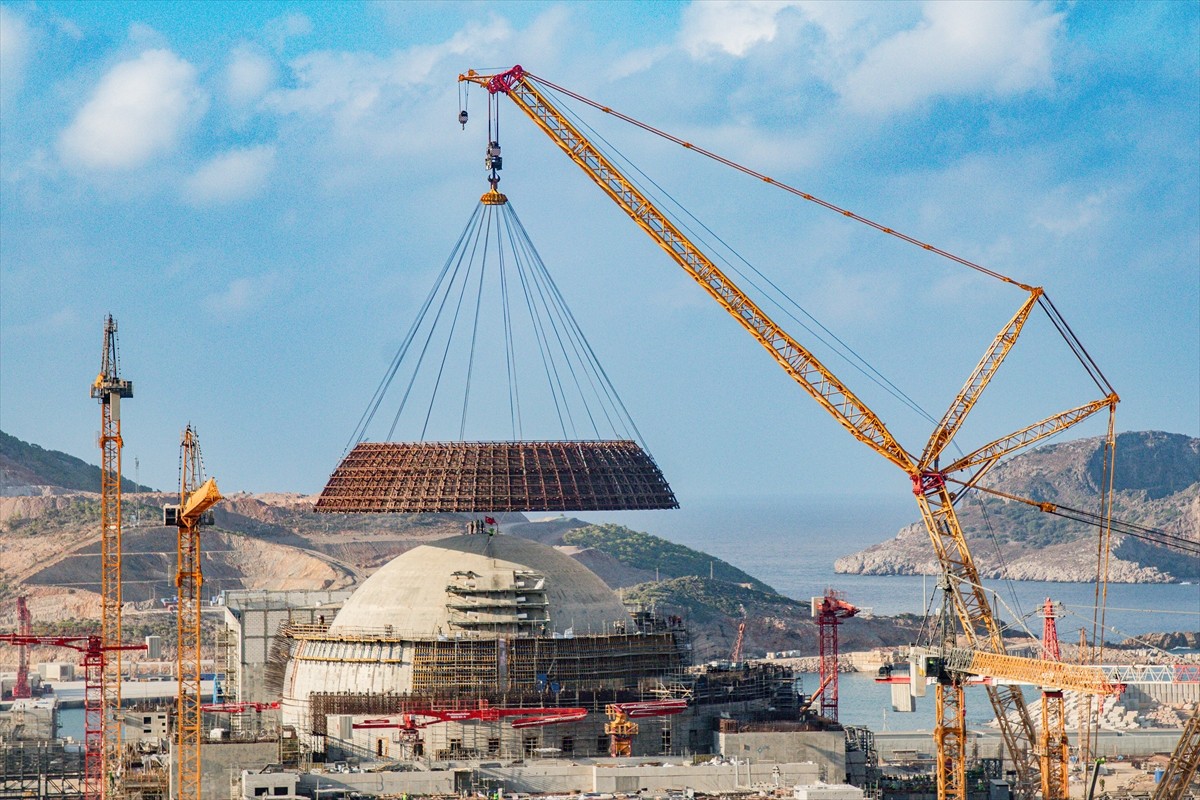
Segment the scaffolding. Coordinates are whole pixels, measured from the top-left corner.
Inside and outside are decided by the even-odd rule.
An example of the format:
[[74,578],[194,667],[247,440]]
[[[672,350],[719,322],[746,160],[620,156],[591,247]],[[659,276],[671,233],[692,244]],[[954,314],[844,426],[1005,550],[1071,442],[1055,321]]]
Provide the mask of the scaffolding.
[[678,502],[654,460],[635,442],[627,440],[595,441],[403,443],[360,442],[337,467],[315,506],[317,512],[476,512],[616,510],[678,508]]
[[76,749],[69,750],[63,743],[47,740],[0,743],[0,799],[7,800],[17,798],[43,800],[76,800],[84,793],[85,773],[84,754]]

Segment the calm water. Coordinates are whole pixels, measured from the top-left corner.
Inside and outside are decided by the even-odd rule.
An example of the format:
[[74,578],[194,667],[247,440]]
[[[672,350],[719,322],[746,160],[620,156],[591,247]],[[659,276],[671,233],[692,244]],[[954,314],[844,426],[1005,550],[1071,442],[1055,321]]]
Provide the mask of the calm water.
[[[735,565],[790,597],[806,600],[830,587],[844,592],[848,601],[879,614],[924,613],[936,586],[936,577],[843,575],[832,572],[834,560],[894,536],[899,528],[916,520],[916,507],[910,498],[864,502],[806,502],[800,506],[772,500],[746,504],[695,504],[676,511],[599,513],[582,515],[590,521],[607,521],[625,525],[710,553]],[[1109,584],[1106,618],[1109,642],[1148,632],[1200,630],[1200,584]],[[999,594],[1001,618],[1008,621],[1021,618],[1040,635],[1041,621],[1035,612],[1047,596],[1064,604],[1067,613],[1058,625],[1061,638],[1076,641],[1079,628],[1092,626],[1095,587],[1091,584],[1019,581],[986,581],[985,586]]]

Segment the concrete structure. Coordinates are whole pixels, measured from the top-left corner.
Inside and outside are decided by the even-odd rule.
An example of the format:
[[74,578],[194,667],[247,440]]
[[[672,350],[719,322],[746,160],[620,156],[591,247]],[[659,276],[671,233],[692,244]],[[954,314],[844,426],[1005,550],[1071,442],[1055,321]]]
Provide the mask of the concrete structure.
[[49,662],[38,664],[38,671],[44,680],[49,682],[70,681],[75,681],[76,665],[72,663],[64,662]]
[[817,784],[819,767],[810,763],[791,764],[714,762],[696,765],[672,764],[659,761],[644,763],[637,759],[606,759],[588,763],[573,763],[562,761],[541,761],[536,764],[504,766],[497,764],[460,765],[443,771],[362,773],[331,771],[299,774],[298,792],[311,797],[333,798],[354,792],[375,794],[446,795],[480,790],[485,787],[502,789],[506,792],[563,794],[579,792],[617,793],[693,791],[713,794],[758,786]]
[[840,730],[816,730],[795,724],[779,723],[765,723],[757,726],[743,726],[736,732],[720,732],[716,734],[719,753],[728,758],[750,759],[754,762],[814,762],[822,765],[822,773],[817,778],[831,784],[843,784],[847,779],[845,733]]
[[58,717],[58,699],[53,697],[43,698],[19,699],[7,704],[0,712],[0,742],[53,740],[56,736]]
[[[326,624],[294,624],[271,646],[287,648],[287,667],[281,677],[282,720],[317,761],[450,763],[609,756],[606,705],[669,699],[687,700],[686,711],[677,715],[638,718],[633,755],[713,754],[718,721],[723,718],[796,719],[799,702],[790,668],[760,664],[688,669],[688,635],[679,618],[664,620],[642,611],[631,613],[609,587],[578,562],[552,547],[514,536],[474,534],[435,541],[402,554],[370,577]],[[481,708],[583,708],[587,715],[570,722],[522,728],[501,720],[435,722],[420,710],[475,711]],[[839,779],[845,772],[844,759],[827,763],[825,777]],[[354,727],[382,717],[396,722],[395,728]]]
[[241,773],[240,797],[244,800],[261,797],[282,798],[286,799],[298,797],[297,792],[299,777],[298,773],[283,771],[253,772],[244,769]]
[[218,668],[225,676],[224,695],[226,699],[254,702],[268,702],[280,699],[264,689],[263,678],[271,642],[281,624],[293,621],[315,623],[324,616],[331,620],[340,604],[352,594],[347,590],[301,590],[283,591],[237,590],[223,592],[218,599],[225,611],[224,626],[218,637]]

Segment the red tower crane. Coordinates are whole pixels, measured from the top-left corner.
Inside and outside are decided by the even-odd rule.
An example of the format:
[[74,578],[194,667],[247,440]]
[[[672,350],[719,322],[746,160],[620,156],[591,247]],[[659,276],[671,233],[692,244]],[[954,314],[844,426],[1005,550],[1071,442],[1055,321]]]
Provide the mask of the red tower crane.
[[837,722],[839,689],[838,684],[838,627],[842,621],[858,614],[860,609],[845,601],[842,594],[829,588],[823,597],[812,598],[812,614],[817,619],[819,632],[819,664],[822,688],[819,692],[820,696],[820,715]]
[[[1062,689],[1044,689],[1042,691],[1042,722],[1038,753],[1039,757],[1043,800],[1065,800],[1068,796],[1068,742],[1065,729],[1065,702]],[[1057,609],[1051,599],[1046,598],[1043,608],[1043,660],[1061,662],[1061,654],[1056,626]]]
[[[14,699],[30,698],[32,694],[29,679],[29,654],[27,645],[21,643],[18,647],[18,668],[12,695]],[[20,636],[28,637],[32,635],[32,618],[26,600],[26,596],[22,595],[17,598],[18,632]]]
[[0,634],[0,642],[21,647],[39,645],[71,648],[83,654],[82,663],[85,679],[84,707],[85,711],[84,783],[79,788],[79,793],[83,800],[101,800],[104,796],[104,780],[107,756],[104,740],[104,686],[102,677],[107,664],[106,653],[116,651],[145,650],[146,645],[106,645],[100,635],[73,637],[24,635],[20,633]]

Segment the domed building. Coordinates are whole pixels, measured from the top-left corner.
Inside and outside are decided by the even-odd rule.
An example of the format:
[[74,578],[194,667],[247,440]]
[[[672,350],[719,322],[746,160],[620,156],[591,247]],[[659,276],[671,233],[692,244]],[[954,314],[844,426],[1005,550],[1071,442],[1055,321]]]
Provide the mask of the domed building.
[[[553,547],[513,536],[479,534],[458,536],[418,546],[383,566],[357,589],[332,620],[285,630],[286,668],[282,675],[282,720],[316,753],[398,758],[526,757],[535,754],[608,755],[605,707],[617,703],[689,700],[685,713],[647,720],[633,742],[635,755],[709,750],[715,718],[732,706],[761,705],[784,687],[790,693],[790,674],[730,675],[727,682],[687,675],[687,633],[678,617],[666,622],[644,612],[629,613],[617,595],[591,571]],[[519,709],[586,709],[587,717],[554,724],[510,724]],[[445,709],[475,711],[475,718],[465,722],[433,720],[419,712]],[[396,727],[365,728],[368,718],[376,725],[397,723]],[[478,713],[482,708],[504,711],[487,715]]]

